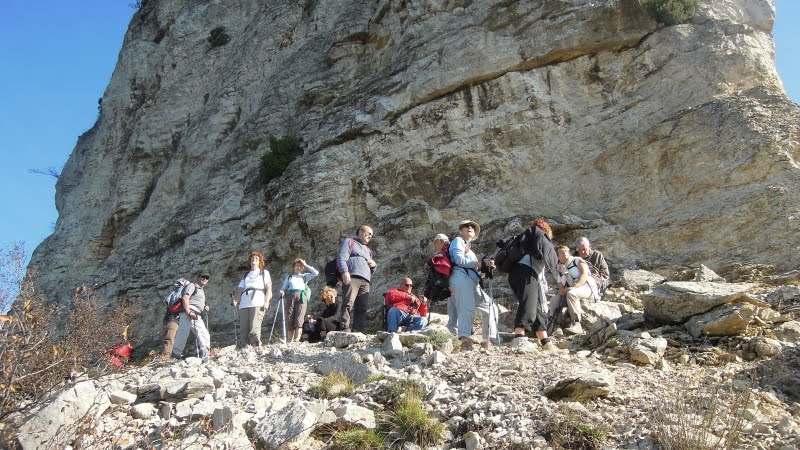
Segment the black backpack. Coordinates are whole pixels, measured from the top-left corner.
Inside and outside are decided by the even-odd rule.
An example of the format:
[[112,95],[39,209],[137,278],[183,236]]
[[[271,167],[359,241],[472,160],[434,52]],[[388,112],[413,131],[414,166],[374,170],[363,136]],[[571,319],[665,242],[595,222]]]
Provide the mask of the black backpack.
[[424,293],[425,297],[428,298],[430,302],[436,302],[443,301],[450,297],[451,293],[449,289],[449,277],[436,270],[435,269],[431,258],[427,263],[428,273]]
[[500,240],[495,243],[499,249],[494,258],[497,270],[502,273],[509,273],[519,262],[525,255],[525,252],[522,248],[522,243],[525,237],[527,230],[517,235]]
[[[324,268],[324,272],[326,281],[326,286],[335,288],[341,279],[341,273],[339,272],[337,260],[338,256],[338,251],[335,258],[327,263]],[[355,241],[353,237],[348,237],[350,250],[353,248]]]
[[336,287],[340,279],[340,274],[338,269],[337,260],[335,259],[330,261],[325,265],[324,270],[325,278],[326,282],[326,286],[332,287]]

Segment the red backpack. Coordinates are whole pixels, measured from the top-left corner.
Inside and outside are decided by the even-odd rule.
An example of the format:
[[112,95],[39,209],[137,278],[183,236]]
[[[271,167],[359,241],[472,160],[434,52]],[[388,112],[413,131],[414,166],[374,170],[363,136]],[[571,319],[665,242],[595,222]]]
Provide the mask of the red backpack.
[[452,263],[449,256],[449,250],[445,249],[444,251],[439,253],[435,255],[431,258],[431,262],[434,270],[439,273],[447,277],[451,276],[452,270]]

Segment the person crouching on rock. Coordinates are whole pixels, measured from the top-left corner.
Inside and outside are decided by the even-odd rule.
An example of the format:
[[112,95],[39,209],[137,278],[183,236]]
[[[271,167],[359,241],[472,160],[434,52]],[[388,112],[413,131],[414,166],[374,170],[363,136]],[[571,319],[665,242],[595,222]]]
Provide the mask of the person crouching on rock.
[[599,291],[595,279],[590,273],[589,265],[581,258],[572,256],[567,246],[558,246],[557,255],[559,261],[558,270],[561,274],[559,278],[558,294],[552,296],[550,302],[550,316],[556,315],[556,308],[560,307],[560,297],[564,295],[573,326],[572,331],[578,333],[582,330],[577,327],[581,322],[583,311],[581,301],[595,301],[599,296]]
[[261,346],[261,328],[264,315],[269,306],[269,302],[272,296],[272,286],[270,274],[265,268],[265,261],[263,256],[260,252],[252,251],[248,259],[250,270],[242,279],[239,284],[234,299],[234,307],[239,307],[239,346],[244,347],[248,345]]
[[387,314],[387,330],[390,332],[397,332],[400,326],[407,326],[407,331],[415,331],[423,329],[427,324],[428,305],[427,299],[418,297],[412,293],[413,283],[410,278],[402,278],[399,288],[394,288],[388,291],[385,296],[386,306],[389,308]]
[[521,246],[524,253],[523,258],[512,269],[508,277],[508,281],[514,295],[519,303],[515,320],[515,337],[524,337],[525,326],[531,322],[536,335],[545,351],[555,351],[555,346],[550,342],[546,331],[548,307],[546,296],[548,286],[545,276],[545,269],[549,270],[555,279],[560,278],[556,267],[558,263],[557,256],[551,241],[553,233],[550,226],[543,218],[536,218],[525,232],[526,235]]
[[308,342],[315,343],[324,340],[328,333],[332,331],[337,331],[338,327],[338,322],[336,321],[337,307],[336,299],[337,291],[331,287],[325,287],[320,295],[320,301],[324,302],[326,307],[319,317],[315,319],[308,314],[307,320],[303,327],[304,334],[307,334]]
[[[292,273],[285,278],[280,289],[280,297],[284,299],[284,318],[286,328],[290,342],[299,342],[302,332],[302,328],[306,313],[309,298],[311,292],[307,285],[308,282],[319,274],[318,270],[307,264],[304,260],[297,258],[292,265]],[[304,269],[308,269],[308,272],[303,272]]]

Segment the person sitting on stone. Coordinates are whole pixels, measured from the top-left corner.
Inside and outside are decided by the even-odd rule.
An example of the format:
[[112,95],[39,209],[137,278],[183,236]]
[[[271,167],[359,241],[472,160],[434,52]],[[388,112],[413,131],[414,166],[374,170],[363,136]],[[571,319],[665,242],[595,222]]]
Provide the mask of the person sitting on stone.
[[584,312],[580,301],[595,301],[599,296],[596,281],[590,274],[589,266],[582,258],[572,256],[567,246],[559,246],[556,251],[559,263],[557,267],[560,274],[558,286],[558,293],[551,297],[549,310],[551,316],[556,315],[558,308],[563,306],[560,302],[560,297],[565,297],[569,314],[573,323],[572,330],[580,333],[576,324],[580,324]]
[[329,287],[325,287],[320,295],[320,301],[324,302],[326,306],[325,310],[315,319],[309,315],[302,328],[307,336],[308,342],[313,343],[323,341],[329,331],[337,331],[338,327],[338,322],[336,321],[337,307],[336,299],[337,291],[333,288]]
[[580,237],[576,242],[576,246],[578,254],[588,265],[591,273],[597,284],[600,295],[610,286],[610,274],[608,265],[604,256],[602,253],[592,248],[590,241],[585,237]]
[[389,332],[397,332],[400,326],[407,326],[408,331],[422,330],[427,324],[428,305],[426,297],[420,298],[412,293],[413,283],[410,278],[403,278],[399,287],[389,290],[385,295],[386,306],[389,308],[387,314],[387,328]]

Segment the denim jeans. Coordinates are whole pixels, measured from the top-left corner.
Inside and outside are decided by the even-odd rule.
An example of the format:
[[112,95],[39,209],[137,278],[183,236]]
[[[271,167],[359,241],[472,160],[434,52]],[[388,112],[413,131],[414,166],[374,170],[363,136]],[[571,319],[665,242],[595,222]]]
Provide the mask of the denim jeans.
[[427,319],[424,317],[413,315],[407,312],[400,310],[393,306],[387,313],[387,328],[389,332],[397,332],[400,326],[407,326],[407,330],[410,331],[420,330],[427,325]]

